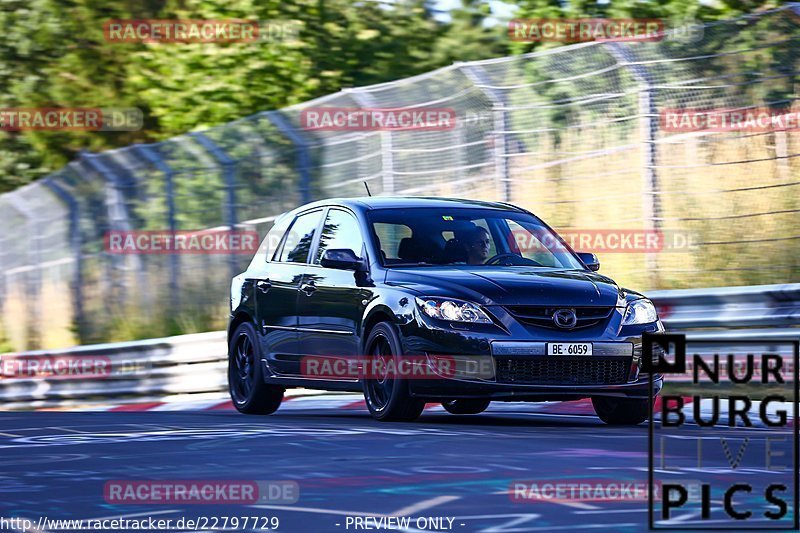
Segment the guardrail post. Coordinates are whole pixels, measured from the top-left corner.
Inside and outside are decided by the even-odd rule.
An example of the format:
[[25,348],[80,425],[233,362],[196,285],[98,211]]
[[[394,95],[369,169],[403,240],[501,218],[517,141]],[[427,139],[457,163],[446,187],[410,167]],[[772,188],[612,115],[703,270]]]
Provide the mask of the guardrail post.
[[[177,230],[174,184],[175,171],[168,165],[152,144],[140,144],[134,146],[134,150],[138,153],[164,176],[167,207],[167,223],[173,243]],[[169,304],[175,312],[181,308],[181,304],[179,280],[180,264],[180,255],[172,252],[169,256],[169,281],[170,293]]]
[[506,107],[506,97],[501,91],[489,88],[491,81],[483,68],[478,65],[466,63],[459,63],[460,67],[469,80],[492,102],[494,149],[496,192],[499,201],[510,202],[513,194],[508,155],[508,132],[510,128],[510,122]]
[[40,324],[41,308],[41,249],[40,244],[41,232],[34,213],[24,205],[24,202],[16,201],[8,195],[10,207],[19,213],[25,219],[27,228],[26,234],[28,241],[31,245],[32,254],[26,253],[26,264],[21,270],[25,276],[25,293],[29,300],[25,302],[26,315],[25,336],[26,350],[38,349],[41,344]]
[[75,270],[73,274],[72,291],[74,321],[79,342],[84,343],[85,325],[83,290],[83,264],[82,241],[79,220],[79,203],[69,192],[54,180],[53,176],[49,176],[41,182],[47,187],[66,205],[69,211],[69,226],[70,244],[74,258]]
[[393,141],[391,131],[381,131],[381,149],[382,171],[382,194],[387,195],[393,195],[396,189],[395,186],[394,174],[393,155],[392,151]]
[[[639,84],[639,91],[638,108],[643,158],[642,156],[643,217],[650,230],[657,232],[661,231],[661,223],[662,219],[659,192],[658,176],[656,171],[657,157],[656,139],[658,124],[658,112],[654,97],[655,91],[654,87],[655,83],[651,74],[643,65],[637,64],[631,50],[620,42],[608,42],[604,44],[620,65],[625,67]],[[656,256],[652,253],[646,253],[646,262],[652,285],[657,283],[658,277]]]
[[[8,292],[7,273],[10,267],[6,265],[4,260],[5,256],[9,254],[9,248],[5,243],[11,239],[10,232],[1,232],[5,234],[0,234],[0,343],[4,340],[2,336],[8,336],[8,330],[5,318],[5,304]],[[0,196],[0,206],[6,203],[4,196]]]
[[[79,161],[86,165],[104,180],[106,195],[106,206],[109,219],[110,230],[131,231],[132,227],[123,191],[123,185],[119,176],[105,163],[100,155],[84,151],[80,153]],[[138,275],[141,291],[147,287],[143,274],[143,263],[137,255],[132,255],[131,260]],[[118,276],[113,276],[111,282],[119,291],[120,301],[126,302],[127,286],[117,280]],[[115,254],[111,254],[112,260],[112,265],[116,265],[118,270],[125,270],[118,266],[123,262]]]
[[271,123],[275,125],[282,134],[292,142],[295,148],[297,159],[297,169],[299,176],[299,191],[301,200],[303,204],[310,202],[312,198],[311,191],[312,176],[311,175],[311,157],[308,142],[286,118],[279,111],[270,111],[263,114]]
[[[222,149],[208,137],[204,133],[197,132],[189,135],[193,138],[204,148],[208,151],[215,160],[222,166],[223,174],[227,195],[227,201],[225,206],[223,215],[226,223],[229,227],[229,234],[234,235],[238,223],[236,209],[236,171],[237,161],[231,157]],[[235,254],[232,251],[228,256],[231,273],[231,278],[239,274],[239,270]]]
[[[3,258],[6,255],[3,251],[3,246],[0,246],[0,344],[4,340],[2,336],[7,335],[7,329],[5,326],[5,302],[7,293],[6,280],[6,272],[7,268],[4,264]],[[4,236],[0,235],[0,244],[9,239],[8,236]]]
[[[394,195],[396,191],[396,186],[394,176],[393,145],[393,138],[391,130],[384,130],[379,132],[380,136],[381,150],[381,163],[382,195]],[[345,89],[343,92],[347,94],[363,109],[376,109],[380,107],[370,93],[354,89]]]

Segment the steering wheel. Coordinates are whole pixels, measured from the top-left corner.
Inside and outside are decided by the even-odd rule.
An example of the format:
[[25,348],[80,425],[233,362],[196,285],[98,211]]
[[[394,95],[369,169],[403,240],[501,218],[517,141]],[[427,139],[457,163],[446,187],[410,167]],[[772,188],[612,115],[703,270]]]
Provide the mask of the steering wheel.
[[[541,264],[533,260],[526,258],[514,253],[501,253],[494,256],[487,260],[484,264],[489,265],[500,264],[503,259],[511,259],[515,262],[508,262],[502,264],[509,265],[520,264],[525,265],[542,266]],[[516,262],[517,261],[521,261],[521,263]]]

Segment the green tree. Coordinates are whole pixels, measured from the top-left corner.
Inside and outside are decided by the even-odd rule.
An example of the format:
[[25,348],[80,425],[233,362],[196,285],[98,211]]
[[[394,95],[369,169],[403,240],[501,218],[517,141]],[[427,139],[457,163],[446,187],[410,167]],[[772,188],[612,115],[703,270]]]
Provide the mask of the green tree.
[[[146,117],[142,131],[128,132],[38,131],[0,132],[0,191],[9,190],[61,167],[83,149],[96,152],[137,142],[161,140],[186,132],[218,125],[261,111],[279,108],[350,87],[384,82],[428,71],[456,60],[489,57],[505,53],[501,42],[481,24],[488,9],[484,0],[466,1],[450,23],[435,20],[431,0],[399,0],[392,2],[352,2],[348,0],[150,0],[146,1],[84,0],[8,0],[0,6],[0,29],[5,37],[0,42],[0,107],[138,107]],[[145,19],[230,19],[292,21],[302,28],[297,39],[222,44],[112,43],[104,39],[103,24],[111,19]]]
[[461,0],[461,6],[449,12],[451,21],[442,28],[433,48],[431,60],[435,65],[444,65],[459,61],[481,60],[490,57],[501,57],[507,53],[507,32],[505,24],[500,22],[493,26],[488,26],[488,20],[492,13],[489,3],[482,0]]

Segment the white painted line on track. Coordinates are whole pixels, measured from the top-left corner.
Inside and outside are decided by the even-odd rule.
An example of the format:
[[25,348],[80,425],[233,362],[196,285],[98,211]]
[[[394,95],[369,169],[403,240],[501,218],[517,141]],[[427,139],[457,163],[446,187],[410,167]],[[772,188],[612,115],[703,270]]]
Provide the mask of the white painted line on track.
[[212,399],[211,400],[187,401],[166,403],[162,404],[147,411],[159,412],[164,411],[179,411],[202,410],[219,405],[222,402],[218,399]]
[[50,429],[59,430],[70,433],[83,434],[87,433],[86,432],[73,429],[66,427],[53,426],[49,426],[42,429]]
[[[540,499],[530,498],[531,502],[556,504],[578,509],[585,509],[590,510],[599,509],[599,507],[579,501],[572,501],[561,499]],[[510,495],[514,492],[511,490],[502,490],[491,494],[500,495]]]
[[410,505],[394,512],[390,514],[397,516],[404,516],[409,515],[435,507],[439,505],[460,499],[460,496],[446,495],[442,495]]
[[343,516],[381,517],[390,517],[390,515],[386,514],[357,511],[346,511],[330,509],[290,506],[268,505],[252,505],[251,508],[293,511],[317,514],[323,514]]

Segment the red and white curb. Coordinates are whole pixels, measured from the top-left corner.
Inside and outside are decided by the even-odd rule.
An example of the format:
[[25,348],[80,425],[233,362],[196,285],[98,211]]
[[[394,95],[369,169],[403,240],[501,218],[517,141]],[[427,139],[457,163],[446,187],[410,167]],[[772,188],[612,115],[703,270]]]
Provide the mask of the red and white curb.
[[[34,409],[38,411],[125,412],[201,411],[235,411],[230,399],[225,395],[221,394],[201,399],[167,398],[154,401],[134,402],[68,407],[51,407]],[[339,410],[366,411],[365,399],[361,393],[333,393],[303,390],[288,390],[279,411],[310,411]],[[487,411],[492,412],[533,412],[553,414],[595,415],[590,400],[582,400],[574,402],[550,402],[532,403],[510,402],[493,402]],[[425,408],[426,412],[446,412],[439,403],[428,403]]]
[[[148,412],[181,411],[235,411],[232,402],[222,393],[199,399],[182,397],[166,398],[156,401],[89,406],[49,408],[35,409],[41,411]],[[356,393],[334,393],[299,389],[288,391],[279,412],[290,411],[316,411],[337,410],[366,411],[363,395]],[[549,415],[582,416],[596,416],[590,399],[584,399],[575,401],[526,403],[522,402],[493,402],[486,412],[505,413],[525,413]],[[770,420],[778,420],[778,411],[785,411],[791,424],[793,413],[793,405],[789,402],[771,402],[766,411]],[[713,399],[703,399],[700,403],[699,412],[703,420],[709,420],[713,414]],[[683,410],[686,420],[692,421],[695,408],[692,397],[685,396]],[[726,399],[721,399],[719,408],[721,420],[727,421],[728,406]],[[438,403],[428,403],[425,412],[445,412],[444,408]],[[750,419],[755,427],[764,427],[763,421],[756,415],[751,415]],[[750,413],[758,413],[761,403],[753,400]],[[660,397],[656,400],[655,411],[661,412]]]

